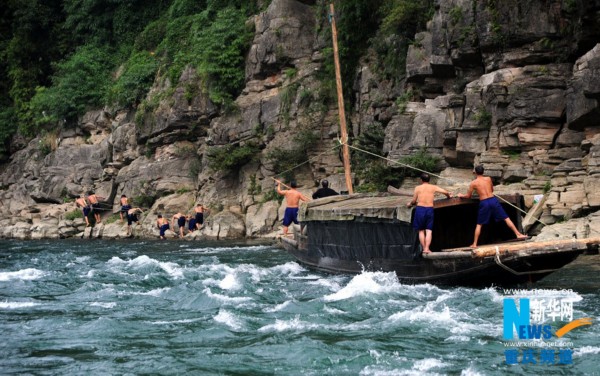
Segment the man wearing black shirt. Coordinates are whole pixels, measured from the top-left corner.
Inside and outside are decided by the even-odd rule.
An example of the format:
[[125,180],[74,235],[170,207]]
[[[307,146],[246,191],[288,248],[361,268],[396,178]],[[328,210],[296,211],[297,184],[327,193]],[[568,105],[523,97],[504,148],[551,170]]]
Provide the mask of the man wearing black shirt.
[[322,184],[322,188],[318,189],[314,194],[313,192],[312,198],[315,199],[331,196],[338,195],[338,193],[328,187],[329,184],[327,180],[324,180],[320,183]]

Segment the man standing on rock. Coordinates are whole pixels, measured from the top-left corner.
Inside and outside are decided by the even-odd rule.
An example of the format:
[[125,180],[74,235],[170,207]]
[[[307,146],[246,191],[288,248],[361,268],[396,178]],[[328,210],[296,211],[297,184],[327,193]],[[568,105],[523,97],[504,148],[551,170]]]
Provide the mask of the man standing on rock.
[[159,214],[158,214],[156,223],[157,227],[159,230],[159,235],[161,240],[165,240],[166,239],[165,234],[166,232],[169,228],[169,222],[167,218],[163,218],[163,216]]
[[296,181],[292,180],[290,183],[290,190],[282,190],[281,185],[282,183],[278,180],[274,180],[278,183],[277,188],[277,193],[286,197],[286,207],[284,216],[282,224],[283,224],[283,235],[287,237],[288,231],[288,227],[292,222],[298,225],[297,215],[298,217],[299,203],[300,200],[305,201],[309,201],[310,200],[296,189],[297,186]]
[[86,227],[90,226],[88,215],[89,215],[91,209],[88,203],[85,198],[85,194],[82,193],[79,198],[76,199],[76,206],[82,208],[83,217],[84,217],[86,223]]
[[198,203],[195,207],[194,209],[195,215],[195,225],[197,230],[199,230],[202,228],[204,220],[204,209],[202,205],[203,204]]
[[432,240],[432,234],[434,218],[434,199],[435,193],[440,193],[445,195],[449,198],[453,195],[446,190],[435,185],[429,183],[430,179],[430,175],[426,173],[422,173],[420,177],[421,185],[415,187],[413,197],[411,201],[407,203],[407,207],[410,207],[416,204],[413,221],[413,227],[419,232],[419,239],[422,249],[422,253],[426,254],[432,252],[429,248]]
[[515,236],[519,239],[527,238],[527,236],[520,233],[514,224],[503,209],[500,203],[493,193],[493,183],[490,177],[483,176],[484,170],[483,165],[475,166],[473,173],[476,174],[476,178],[470,183],[467,195],[459,194],[458,197],[463,198],[471,198],[473,191],[477,191],[480,202],[476,228],[474,234],[474,240],[470,247],[473,248],[477,247],[478,239],[480,235],[482,225],[489,223],[492,218],[497,222],[504,221],[510,229],[514,232]]
[[121,223],[123,223],[124,219],[127,215],[129,210],[132,208],[128,201],[128,199],[126,195],[122,195],[120,199],[121,208],[120,211]]
[[127,236],[131,236],[132,234],[132,225],[134,222],[137,223],[139,219],[138,218],[138,213],[143,213],[143,210],[139,208],[129,208],[127,212],[127,224],[128,222],[127,229]]
[[99,223],[101,222],[99,198],[93,191],[89,191],[88,194],[88,200],[91,205],[91,208],[93,212],[96,222]]
[[177,224],[179,228],[179,233],[181,238],[185,237],[184,236],[184,231],[186,220],[186,216],[179,212],[172,216],[172,225],[174,230],[175,228],[175,220],[177,220]]

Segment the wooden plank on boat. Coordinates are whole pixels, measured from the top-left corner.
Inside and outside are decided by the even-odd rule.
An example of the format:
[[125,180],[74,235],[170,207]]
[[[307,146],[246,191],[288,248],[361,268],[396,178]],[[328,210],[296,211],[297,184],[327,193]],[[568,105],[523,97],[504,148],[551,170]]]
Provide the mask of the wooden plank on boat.
[[397,196],[402,196],[411,197],[414,195],[414,191],[411,190],[401,189],[396,188],[390,185],[390,186],[387,187],[387,192]]
[[543,211],[544,207],[548,194],[544,194],[542,198],[529,210],[524,219],[522,225],[523,227],[523,231],[527,232],[537,221],[540,217]]
[[596,244],[600,244],[600,237],[592,237],[594,238],[574,239],[563,239],[548,241],[531,242],[531,241],[514,244],[502,244],[487,246],[483,246],[472,250],[473,257],[485,257],[494,256],[498,252],[501,254],[505,253],[523,251],[534,251],[538,250],[557,251],[561,251],[575,249],[586,249],[589,245]]
[[472,258],[472,254],[470,249],[466,250],[457,250],[450,252],[434,252],[425,254],[423,252],[422,257],[426,259],[448,259],[461,258],[465,257]]

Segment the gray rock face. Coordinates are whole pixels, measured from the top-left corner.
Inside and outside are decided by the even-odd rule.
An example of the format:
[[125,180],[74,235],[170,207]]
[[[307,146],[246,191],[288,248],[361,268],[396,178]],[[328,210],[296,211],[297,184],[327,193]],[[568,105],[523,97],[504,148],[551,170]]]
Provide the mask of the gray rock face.
[[[120,238],[127,236],[126,225],[111,216],[118,211],[121,193],[144,204],[144,211],[132,236],[157,238],[156,213],[169,217],[178,212],[189,214],[197,201],[212,210],[203,230],[184,236],[188,240],[273,236],[285,208],[272,198],[273,177],[292,173],[308,196],[320,180],[327,177],[337,191],[345,190],[339,146],[339,120],[336,103],[328,102],[319,76],[326,61],[322,50],[331,44],[318,33],[315,1],[273,0],[266,11],[251,18],[256,32],[245,63],[246,85],[235,102],[236,111],[226,114],[203,93],[197,71],[187,66],[177,83],[158,77],[145,102],[135,111],[98,109],[85,114],[75,127],[27,141],[15,137],[10,162],[0,166],[0,219],[0,237],[30,239],[81,236]],[[426,30],[418,31],[406,57],[406,77],[381,77],[370,62],[381,57],[369,50],[357,69],[352,107],[346,108],[349,131],[354,139],[373,127],[383,132],[382,155],[395,161],[422,149],[444,158],[439,165],[446,180],[467,182],[473,164],[482,164],[498,185],[498,191],[520,191],[531,206],[534,195],[548,192],[542,208],[542,220],[564,234],[581,234],[594,227],[600,205],[600,128],[599,124],[600,70],[599,2],[543,2],[473,2],[469,0],[451,0],[436,3],[435,13]],[[76,213],[72,198],[89,189],[108,199],[109,209],[102,212],[102,224],[86,228],[82,218],[71,219]],[[209,166],[210,148],[232,146],[234,151],[252,142],[258,153],[233,171],[213,171]],[[292,168],[281,167],[298,145],[297,138],[308,131],[318,136],[317,142],[301,149],[304,160]],[[557,222],[573,219],[561,230]],[[274,159],[273,152],[281,152],[283,161]],[[170,239],[176,236],[172,229],[166,233]]]
[[593,49],[577,60],[573,68],[573,78],[570,82],[567,94],[567,121],[570,128],[580,130],[590,126],[597,126],[600,113],[598,101],[600,97],[600,44],[597,44]]
[[263,79],[269,76],[277,74],[286,66],[292,66],[294,60],[311,55],[315,39],[315,18],[313,8],[296,0],[273,0],[269,6],[266,12],[255,17],[255,37],[248,56],[246,67],[246,79]]

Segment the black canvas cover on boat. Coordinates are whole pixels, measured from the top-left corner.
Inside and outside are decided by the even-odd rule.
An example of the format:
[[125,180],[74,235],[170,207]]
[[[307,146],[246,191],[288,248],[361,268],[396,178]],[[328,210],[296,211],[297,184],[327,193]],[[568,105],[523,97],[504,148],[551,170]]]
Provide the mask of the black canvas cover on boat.
[[373,259],[414,259],[420,256],[420,249],[417,232],[411,228],[409,224],[400,221],[380,222],[364,222],[353,220],[355,221],[312,221],[307,223],[308,239],[308,249],[321,253],[321,257],[328,257],[345,260],[362,260],[367,261]]

